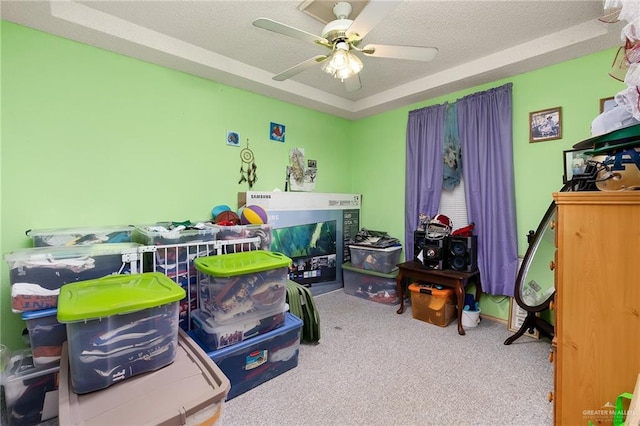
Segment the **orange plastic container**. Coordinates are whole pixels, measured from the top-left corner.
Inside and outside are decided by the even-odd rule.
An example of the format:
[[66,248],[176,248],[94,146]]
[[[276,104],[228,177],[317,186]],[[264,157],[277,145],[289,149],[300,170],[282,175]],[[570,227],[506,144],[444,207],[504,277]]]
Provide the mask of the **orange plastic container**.
[[413,318],[443,327],[447,326],[456,316],[456,298],[454,290],[449,288],[438,289],[429,285],[413,283],[409,285]]

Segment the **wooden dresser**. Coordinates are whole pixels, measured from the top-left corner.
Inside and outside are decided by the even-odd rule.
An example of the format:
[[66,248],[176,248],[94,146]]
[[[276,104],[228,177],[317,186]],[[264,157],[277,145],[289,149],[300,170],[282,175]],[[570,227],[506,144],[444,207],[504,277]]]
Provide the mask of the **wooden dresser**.
[[611,424],[613,420],[613,407],[619,394],[633,391],[640,369],[640,191],[634,192],[561,192],[552,194],[557,205],[555,278],[555,336],[553,344],[554,380],[554,421],[556,425],[563,425]]

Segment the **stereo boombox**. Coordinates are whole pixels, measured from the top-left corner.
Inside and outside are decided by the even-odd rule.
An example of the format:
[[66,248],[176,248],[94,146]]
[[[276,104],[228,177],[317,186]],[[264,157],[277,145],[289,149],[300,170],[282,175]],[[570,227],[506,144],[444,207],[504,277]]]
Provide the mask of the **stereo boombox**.
[[420,260],[418,256],[422,251],[422,259],[421,261],[425,268],[442,270],[447,269],[466,272],[476,271],[477,267],[477,236],[464,237],[462,236],[449,236],[439,239],[429,239],[424,231],[414,231],[414,260]]

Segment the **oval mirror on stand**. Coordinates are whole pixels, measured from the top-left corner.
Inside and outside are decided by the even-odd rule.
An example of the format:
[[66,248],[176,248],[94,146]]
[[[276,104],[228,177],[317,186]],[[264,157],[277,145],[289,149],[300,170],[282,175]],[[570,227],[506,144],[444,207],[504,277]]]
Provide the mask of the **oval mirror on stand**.
[[[528,313],[518,331],[512,336],[505,340],[504,344],[508,345],[512,343],[526,332],[533,333],[535,328],[542,334],[550,338],[554,336],[554,326],[540,317],[539,313],[549,308],[555,294],[554,260],[555,256],[555,228],[556,206],[552,201],[534,234],[531,230],[528,236],[529,245],[516,279],[514,297],[518,305]],[[570,185],[566,184],[559,192],[564,192],[570,190]]]

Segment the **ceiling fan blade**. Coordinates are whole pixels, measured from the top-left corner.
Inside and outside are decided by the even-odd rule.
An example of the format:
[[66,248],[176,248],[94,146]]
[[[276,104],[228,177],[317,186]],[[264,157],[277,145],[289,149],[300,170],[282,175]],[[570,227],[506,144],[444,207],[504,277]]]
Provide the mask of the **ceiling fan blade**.
[[370,0],[369,2],[355,19],[347,31],[347,33],[357,33],[361,39],[378,24],[400,3],[396,1]]
[[322,37],[290,26],[267,18],[259,18],[253,21],[253,25],[257,27],[281,34],[304,41],[319,44],[328,44],[327,40]]
[[273,80],[279,81],[283,81],[307,69],[308,69],[325,60],[328,57],[325,55],[318,55],[298,64],[291,67],[272,77]]
[[403,59],[406,60],[423,61],[425,62],[433,60],[438,53],[438,49],[433,47],[407,46],[382,45],[368,44],[361,51],[367,56],[385,58]]
[[359,74],[350,77],[344,80],[343,82],[347,91],[348,92],[352,92],[360,89],[362,86]]

